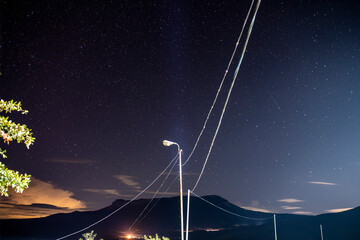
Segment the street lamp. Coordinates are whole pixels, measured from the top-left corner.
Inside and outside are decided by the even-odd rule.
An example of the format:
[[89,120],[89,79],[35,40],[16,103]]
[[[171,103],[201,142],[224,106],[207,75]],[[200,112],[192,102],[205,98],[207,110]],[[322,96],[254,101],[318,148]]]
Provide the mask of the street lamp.
[[182,181],[182,171],[181,154],[182,151],[178,143],[172,142],[173,141],[163,140],[163,145],[166,146],[176,145],[178,147],[179,163],[180,184],[180,208],[181,226],[181,240],[184,240],[184,234],[183,217],[183,198]]

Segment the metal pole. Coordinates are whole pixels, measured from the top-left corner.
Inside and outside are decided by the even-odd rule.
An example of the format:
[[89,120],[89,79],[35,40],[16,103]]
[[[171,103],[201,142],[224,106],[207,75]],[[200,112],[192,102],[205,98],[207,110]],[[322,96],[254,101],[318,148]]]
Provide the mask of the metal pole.
[[188,192],[187,207],[187,215],[186,230],[186,240],[188,240],[189,223],[189,216],[190,200],[190,191],[188,188]]
[[322,225],[320,225],[321,237],[322,240],[323,240],[323,234]]
[[182,169],[181,154],[182,150],[181,150],[179,145],[176,146],[178,146],[179,158],[179,164],[180,182],[180,206],[181,224],[181,240],[184,240],[184,234],[183,217],[183,198],[182,181]]
[[277,235],[276,222],[276,216],[274,213],[274,228],[275,236],[275,240],[277,240]]
[[181,157],[182,151],[178,143],[167,140],[163,140],[162,142],[164,146],[167,146],[176,145],[178,149],[179,160],[179,164],[180,184],[180,208],[181,226],[181,240],[184,240],[184,229],[183,222],[184,224],[183,217],[183,198],[182,181],[182,164]]

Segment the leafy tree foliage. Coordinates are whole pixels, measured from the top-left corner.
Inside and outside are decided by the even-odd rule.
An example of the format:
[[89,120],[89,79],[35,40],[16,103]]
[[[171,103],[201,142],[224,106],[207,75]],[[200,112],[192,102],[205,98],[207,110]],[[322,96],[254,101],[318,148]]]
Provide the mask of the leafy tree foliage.
[[[83,238],[78,239],[80,240],[95,240],[95,239],[97,235],[98,234],[94,233],[94,231],[89,232],[91,233],[86,233],[82,234]],[[102,240],[104,239],[100,239],[98,240]]]
[[148,236],[144,235],[144,240],[171,240],[169,238],[165,237],[164,236],[160,238],[157,233],[155,236],[155,238],[151,236]]
[[[35,139],[32,135],[32,131],[25,125],[17,124],[5,116],[0,116],[0,135],[6,145],[13,141],[17,141],[17,143],[23,142],[26,146],[28,148],[33,144]],[[24,174],[20,174],[16,171],[7,169],[4,164],[0,162],[0,192],[1,196],[8,196],[8,188],[12,187],[16,192],[21,193],[27,188],[30,182],[30,175]],[[0,99],[0,113],[10,113],[14,110],[23,114],[27,114],[29,112],[21,107],[21,102],[7,101]],[[0,154],[3,158],[7,158],[6,154],[6,150],[0,149]]]

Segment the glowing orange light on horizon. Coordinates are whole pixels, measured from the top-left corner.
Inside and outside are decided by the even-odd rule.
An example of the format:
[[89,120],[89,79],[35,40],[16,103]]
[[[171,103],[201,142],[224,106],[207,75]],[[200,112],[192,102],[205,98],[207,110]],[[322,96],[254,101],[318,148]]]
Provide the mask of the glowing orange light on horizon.
[[128,239],[132,239],[134,237],[130,234],[129,234],[125,237]]

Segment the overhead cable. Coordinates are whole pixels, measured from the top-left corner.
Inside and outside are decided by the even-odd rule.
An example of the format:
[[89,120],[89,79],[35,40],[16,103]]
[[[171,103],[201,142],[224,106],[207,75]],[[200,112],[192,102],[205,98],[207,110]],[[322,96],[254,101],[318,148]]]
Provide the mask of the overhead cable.
[[122,209],[136,199],[142,194],[156,182],[160,177],[160,176],[164,174],[164,173],[178,157],[178,153],[169,164],[153,181],[145,188],[140,192],[133,198],[131,200],[120,207],[104,217],[92,224],[82,229],[67,235],[56,239],[57,240],[59,240],[67,238],[73,235],[77,234],[90,228],[103,221],[111,216],[117,212]]
[[222,122],[223,117],[230,97],[236,78],[243,59],[252,30],[255,20],[261,1],[262,0],[258,0],[254,14],[248,31],[246,40],[243,49],[240,59],[234,74],[233,80],[230,87],[221,115],[218,124],[217,128],[214,135],[207,155],[200,174],[192,190],[193,191],[195,190],[202,176],[207,163],[214,144],[217,135]]
[[209,111],[207,115],[207,117],[205,121],[201,131],[192,150],[187,159],[183,164],[184,165],[189,161],[195,150],[196,149],[202,135],[207,125],[207,123],[209,119],[213,109],[215,105],[219,94],[222,88],[223,84],[228,72],[233,60],[234,56],[236,52],[240,41],[242,37],[243,32],[247,23],[251,10],[253,6],[254,0],[252,0],[249,10],[246,17],[240,34],[237,40],[236,44],[229,62],[226,70],[223,77],[216,94],[215,98]]
[[238,214],[230,211],[218,206],[211,202],[203,198],[196,194],[195,194],[192,190],[191,193],[200,199],[213,206],[225,212],[238,217],[250,220],[255,220],[253,221],[259,220],[257,221],[272,219],[273,217],[273,216],[265,218],[254,218],[241,215]]
[[[138,225],[144,218],[148,217],[147,216],[157,204],[161,199],[162,198],[158,198],[157,200],[151,207],[148,211],[137,223]],[[176,178],[175,177],[172,183],[171,183],[164,193],[167,193],[174,183],[179,177],[181,175],[177,175]]]
[[173,165],[167,174],[165,178],[155,193],[151,199],[148,203],[143,210],[135,220],[129,228],[128,230],[130,231],[134,225],[138,222],[139,219],[143,214],[146,210],[157,195],[167,179],[171,173],[177,162],[176,160]]

